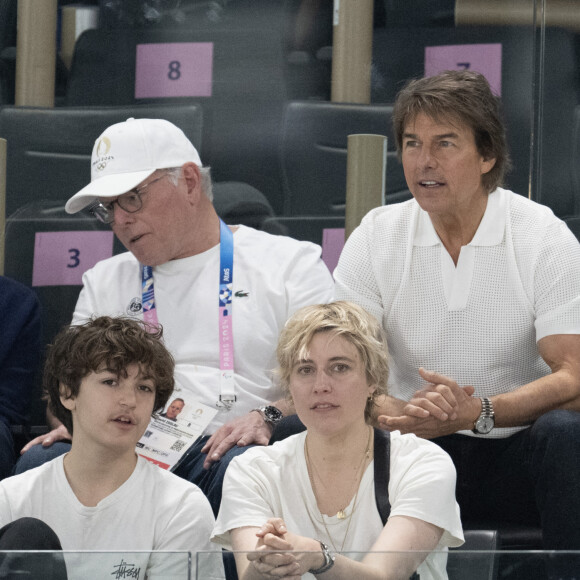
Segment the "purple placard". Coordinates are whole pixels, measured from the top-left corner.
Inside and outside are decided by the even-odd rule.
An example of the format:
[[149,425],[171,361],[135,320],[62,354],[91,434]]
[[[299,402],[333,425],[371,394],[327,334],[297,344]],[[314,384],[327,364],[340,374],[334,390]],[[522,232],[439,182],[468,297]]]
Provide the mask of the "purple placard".
[[471,70],[479,72],[485,76],[489,83],[494,94],[501,97],[502,49],[501,43],[495,44],[477,44],[425,47],[425,76],[433,76],[445,70]]
[[323,260],[332,274],[337,264],[345,242],[345,228],[323,228],[322,251],[322,260]]
[[113,253],[113,231],[63,231],[59,232],[36,232],[35,243],[32,282],[32,286],[77,285],[82,285],[82,274],[101,260],[111,257]]
[[210,97],[212,92],[213,42],[190,42],[188,43],[172,43],[142,44],[137,46],[136,57],[135,90],[135,98],[182,97]]

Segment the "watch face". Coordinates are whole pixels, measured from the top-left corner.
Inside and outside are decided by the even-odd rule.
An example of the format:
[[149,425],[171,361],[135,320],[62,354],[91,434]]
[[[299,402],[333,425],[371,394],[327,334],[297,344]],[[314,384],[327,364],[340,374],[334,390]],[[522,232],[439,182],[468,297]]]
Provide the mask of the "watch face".
[[482,434],[486,434],[490,432],[493,428],[495,423],[493,417],[481,417],[476,421],[475,429],[478,433]]
[[273,406],[267,406],[263,408],[264,417],[268,421],[274,423],[279,422],[283,418],[283,414],[280,410]]

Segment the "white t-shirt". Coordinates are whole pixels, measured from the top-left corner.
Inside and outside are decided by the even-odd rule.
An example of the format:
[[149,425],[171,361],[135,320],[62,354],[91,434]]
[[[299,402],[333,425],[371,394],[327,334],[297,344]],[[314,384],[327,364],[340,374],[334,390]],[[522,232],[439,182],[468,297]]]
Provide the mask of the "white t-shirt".
[[[332,299],[334,288],[332,276],[320,258],[320,246],[306,242],[300,242],[284,236],[275,236],[240,225],[234,234],[233,325],[235,384],[238,400],[231,412],[219,412],[207,430],[212,433],[223,424],[260,406],[278,400],[282,394],[271,373],[276,366],[275,351],[279,333],[289,316],[300,307],[315,303],[326,303]],[[200,402],[213,408],[219,396],[218,299],[220,249],[219,244],[204,253],[166,263],[153,269],[154,285],[158,319],[164,329],[165,342],[176,361],[176,397],[182,388],[194,394]],[[142,317],[140,264],[131,253],[125,253],[100,262],[83,276],[84,287],[79,296],[72,323],[82,323],[93,315],[127,315]]]
[[[334,274],[336,282],[336,298],[355,301],[374,315],[386,330],[391,360],[388,386],[390,395],[408,401],[423,384],[417,370],[420,366],[450,376],[461,385],[474,385],[476,397],[503,394],[550,373],[550,369],[540,356],[536,344],[543,337],[556,334],[580,334],[580,244],[564,223],[547,208],[509,191],[499,188],[489,195],[486,211],[472,241],[462,248],[456,267],[435,231],[428,214],[413,200],[372,210],[348,239]],[[495,428],[486,437],[506,437],[524,427]],[[462,434],[474,435],[470,430]]]
[[[260,526],[270,517],[281,517],[290,532],[320,540],[340,551],[344,537],[342,552],[359,552],[359,560],[373,547],[383,527],[376,503],[374,487],[374,461],[367,467],[360,484],[356,505],[348,531],[349,519],[325,518],[331,539],[324,528],[308,476],[304,452],[305,431],[268,447],[255,447],[231,461],[225,476],[220,510],[211,540],[231,549],[230,530],[246,526]],[[455,500],[455,469],[448,455],[432,442],[394,431],[391,435],[390,476],[388,490],[392,516],[407,516],[420,519],[443,529],[443,534],[435,552],[429,555],[418,569],[421,580],[446,579],[446,548],[458,546],[464,542],[458,505]],[[345,511],[351,514],[354,499]],[[305,578],[314,578],[310,573]]]
[[[194,552],[213,549],[209,539],[214,523],[214,517],[209,502],[197,486],[178,477],[139,457],[133,473],[125,483],[94,507],[88,507],[81,504],[69,485],[63,466],[63,455],[39,467],[0,481],[0,527],[22,517],[39,518],[52,528],[59,538],[64,550],[123,551],[111,554],[65,555],[69,580],[101,580],[114,578],[123,566],[127,578],[165,580],[187,579],[187,559],[183,554],[175,555],[136,553],[131,551],[185,551]],[[219,558],[214,558],[214,569],[204,571],[204,578],[223,578]]]

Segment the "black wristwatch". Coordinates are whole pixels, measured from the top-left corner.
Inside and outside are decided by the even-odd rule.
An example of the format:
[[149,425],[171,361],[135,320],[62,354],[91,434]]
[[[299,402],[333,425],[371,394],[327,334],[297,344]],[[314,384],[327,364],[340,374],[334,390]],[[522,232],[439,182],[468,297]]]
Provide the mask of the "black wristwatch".
[[265,422],[273,427],[282,420],[283,414],[277,407],[269,405],[270,406],[263,406],[259,408],[252,409],[252,411],[256,411],[260,413],[262,417]]
[[495,425],[495,421],[493,405],[489,398],[484,397],[481,399],[482,403],[482,410],[480,415],[475,422],[473,430],[474,434],[489,434]]
[[336,555],[331,552],[326,544],[319,540],[316,540],[320,543],[324,560],[324,562],[322,566],[316,569],[310,569],[309,572],[314,575],[321,574],[331,569],[335,563]]

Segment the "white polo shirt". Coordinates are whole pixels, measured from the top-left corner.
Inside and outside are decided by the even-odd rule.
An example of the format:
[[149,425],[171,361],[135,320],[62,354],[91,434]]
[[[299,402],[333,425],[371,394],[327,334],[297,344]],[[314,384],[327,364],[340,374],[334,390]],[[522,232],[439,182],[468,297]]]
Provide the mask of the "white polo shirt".
[[[489,195],[486,211],[472,241],[462,248],[456,267],[436,232],[429,217],[414,200],[375,209],[368,214],[348,240],[335,271],[336,299],[352,300],[370,311],[385,327],[391,356],[390,395],[408,401],[423,383],[417,371],[420,366],[451,376],[461,385],[474,385],[476,396],[490,396],[509,392],[551,372],[539,354],[536,343],[545,336],[556,334],[580,334],[580,244],[564,223],[547,208],[509,191],[499,188]],[[522,428],[495,428],[487,437],[506,437]]]

